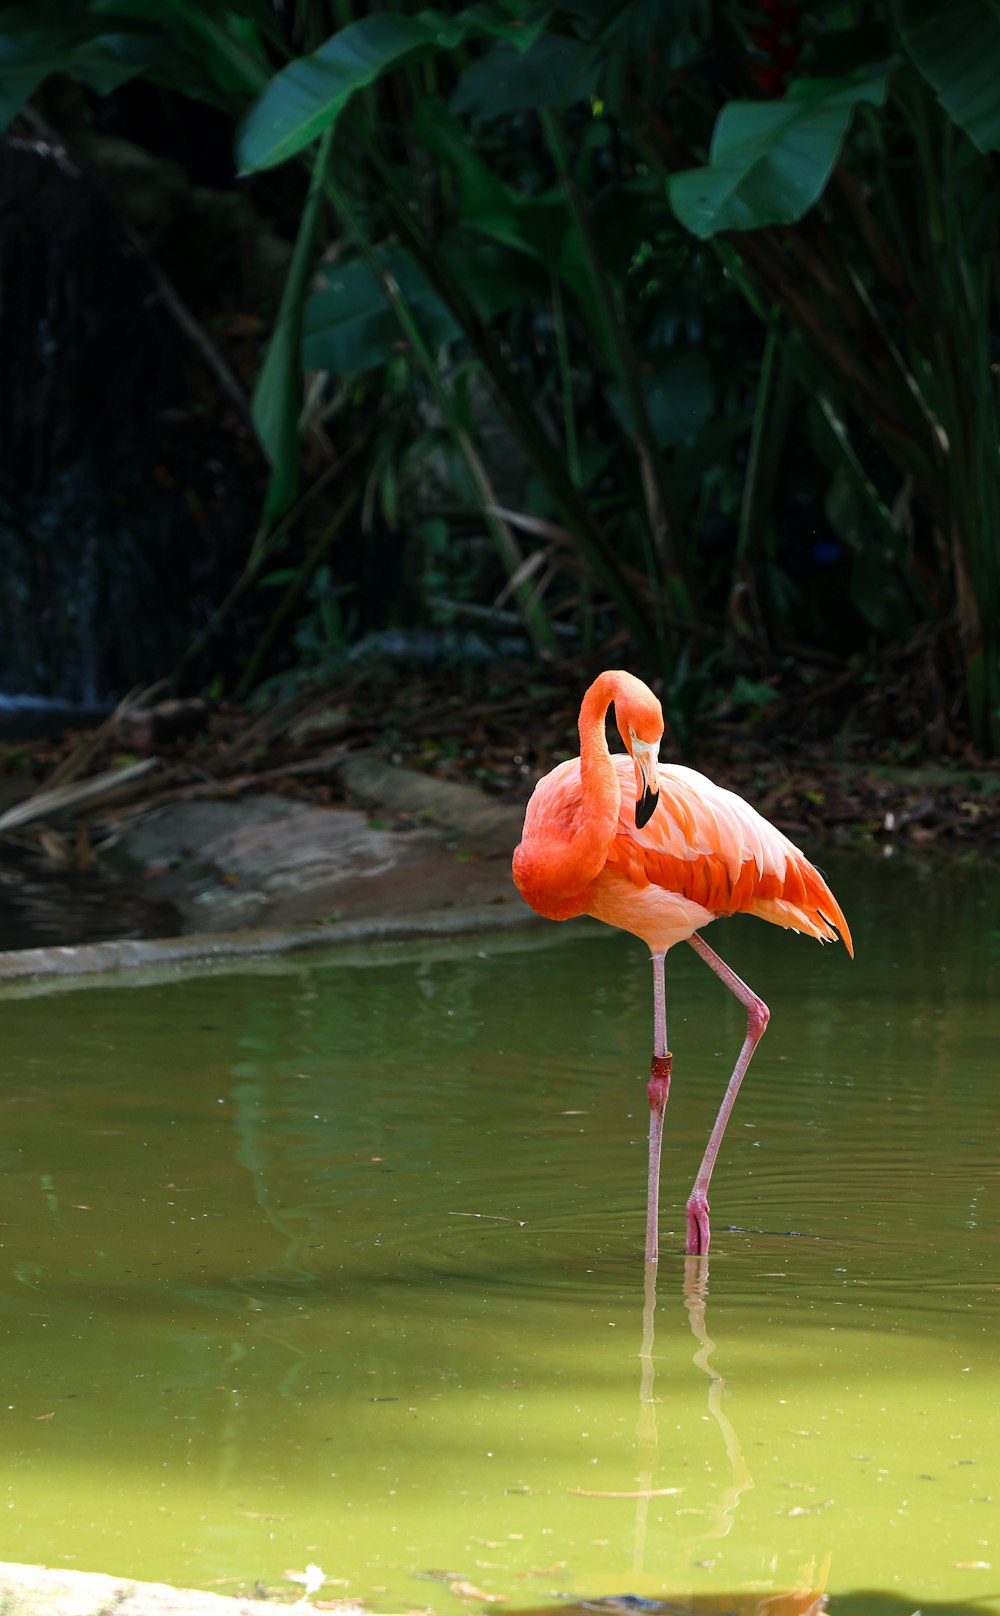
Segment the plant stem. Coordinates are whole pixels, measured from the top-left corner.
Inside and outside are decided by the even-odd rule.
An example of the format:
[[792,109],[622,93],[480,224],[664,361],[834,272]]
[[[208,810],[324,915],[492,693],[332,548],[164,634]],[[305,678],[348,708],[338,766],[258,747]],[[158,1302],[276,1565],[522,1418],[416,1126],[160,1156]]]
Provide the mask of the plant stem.
[[612,286],[594,239],[589,217],[572,170],[561,129],[553,113],[543,108],[539,115],[581,243],[593,295],[593,306],[605,359],[621,386],[636,448],[654,552],[663,577],[666,598],[664,602],[668,636],[673,622],[691,623],[696,616],[678,552],[678,525],[663,471],[640,372],[621,302]]
[[515,375],[464,291],[440,256],[433,249],[384,164],[373,154],[382,187],[382,197],[419,267],[455,317],[494,384],[509,423],[527,459],[542,482],[563,524],[571,531],[581,552],[619,611],[623,622],[633,635],[641,652],[651,658],[657,655],[657,637],[651,618],[628,585],[615,547],[599,525],[589,505],[572,480]]
[[582,475],[580,463],[571,367],[568,344],[563,296],[558,279],[553,275],[551,281],[552,288],[553,316],[563,407],[564,426],[569,472],[574,485],[578,489],[582,488]]
[[[395,278],[379,258],[342,190],[331,179],[327,181],[328,193],[335,208],[347,225],[361,254],[379,283],[402,328],[423,371],[444,419],[468,470],[481,505],[483,518],[495,542],[508,577],[514,578],[523,564],[522,554],[510,527],[491,510],[498,502],[484,467],[467,433],[461,424],[452,399],[440,377],[435,360],[428,347],[414,315]],[[527,580],[522,579],[515,584],[515,592],[527,628],[537,651],[549,655],[556,653],[556,638],[544,608]]]
[[236,700],[244,700],[256,683],[260,669],[279,631],[295,611],[307,586],[359,498],[359,491],[355,486],[348,494],[326,525],[310,550],[268,621],[250,657],[234,691]]
[[313,268],[321,208],[333,137],[332,127],[322,135],[313,162],[310,183],[272,337],[254,391],[252,411],[255,428],[273,468],[265,503],[265,518],[282,514],[296,497],[299,475],[299,419],[302,391],[301,346],[303,306]]

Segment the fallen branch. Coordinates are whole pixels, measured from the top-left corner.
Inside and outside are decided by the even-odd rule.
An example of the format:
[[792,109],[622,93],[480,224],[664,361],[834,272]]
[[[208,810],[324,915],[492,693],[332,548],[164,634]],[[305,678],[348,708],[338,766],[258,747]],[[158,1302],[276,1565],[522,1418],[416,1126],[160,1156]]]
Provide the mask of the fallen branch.
[[144,690],[136,689],[129,693],[97,728],[83,738],[77,746],[66,755],[45,783],[43,789],[47,792],[66,785],[75,780],[84,772],[105,742],[116,733],[120,721],[131,711],[136,709],[163,686],[162,680]]
[[78,783],[73,783],[38,792],[19,803],[0,816],[0,835],[25,825],[73,814],[80,809],[108,801],[125,788],[159,767],[160,759],[153,757],[116,769],[109,770]]

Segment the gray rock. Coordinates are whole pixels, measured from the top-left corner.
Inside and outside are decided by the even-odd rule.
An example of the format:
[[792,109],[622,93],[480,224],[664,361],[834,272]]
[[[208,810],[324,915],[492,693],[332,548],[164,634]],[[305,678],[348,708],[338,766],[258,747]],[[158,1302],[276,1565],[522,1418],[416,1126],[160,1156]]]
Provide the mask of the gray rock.
[[185,929],[211,932],[266,923],[280,924],[307,917],[317,919],[336,906],[338,888],[345,883],[354,886],[388,876],[416,853],[421,833],[403,836],[372,827],[358,811],[328,809],[264,794],[241,799],[184,802],[161,807],[121,833],[116,848],[118,855],[142,870],[152,891],[176,905],[185,918]]
[[[0,1563],[0,1608],[11,1616],[98,1616],[113,1611],[119,1616],[274,1616],[276,1604],[253,1598],[236,1598],[98,1574],[11,1563]],[[299,1611],[316,1610],[316,1605],[303,1603],[298,1606]]]

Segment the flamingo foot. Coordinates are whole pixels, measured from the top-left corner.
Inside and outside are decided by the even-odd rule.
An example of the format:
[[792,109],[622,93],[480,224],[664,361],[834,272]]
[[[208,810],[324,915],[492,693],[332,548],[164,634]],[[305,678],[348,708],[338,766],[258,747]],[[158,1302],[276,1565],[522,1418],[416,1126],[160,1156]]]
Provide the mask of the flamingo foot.
[[687,1235],[685,1250],[687,1256],[703,1256],[708,1254],[710,1242],[709,1202],[704,1191],[694,1190],[689,1198],[685,1208],[686,1213]]

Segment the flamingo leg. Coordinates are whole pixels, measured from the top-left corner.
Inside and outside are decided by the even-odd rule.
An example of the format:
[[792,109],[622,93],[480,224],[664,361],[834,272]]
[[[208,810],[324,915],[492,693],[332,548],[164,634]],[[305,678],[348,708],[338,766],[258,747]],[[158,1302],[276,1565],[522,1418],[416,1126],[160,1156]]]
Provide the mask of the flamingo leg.
[[747,1009],[747,1032],[709,1140],[702,1163],[686,1205],[687,1234],[686,1251],[687,1255],[703,1255],[708,1253],[710,1238],[708,1187],[726,1126],[744,1075],[755,1049],[767,1026],[770,1013],[766,1004],[743,982],[696,933],[688,939],[691,946]]
[[650,1105],[649,1158],[647,1205],[646,1262],[655,1264],[658,1260],[658,1221],[660,1162],[664,1110],[669,1093],[672,1058],[667,1049],[667,1034],[663,953],[653,953],[652,958],[654,977],[654,1051],[651,1063],[651,1074],[647,1089]]

